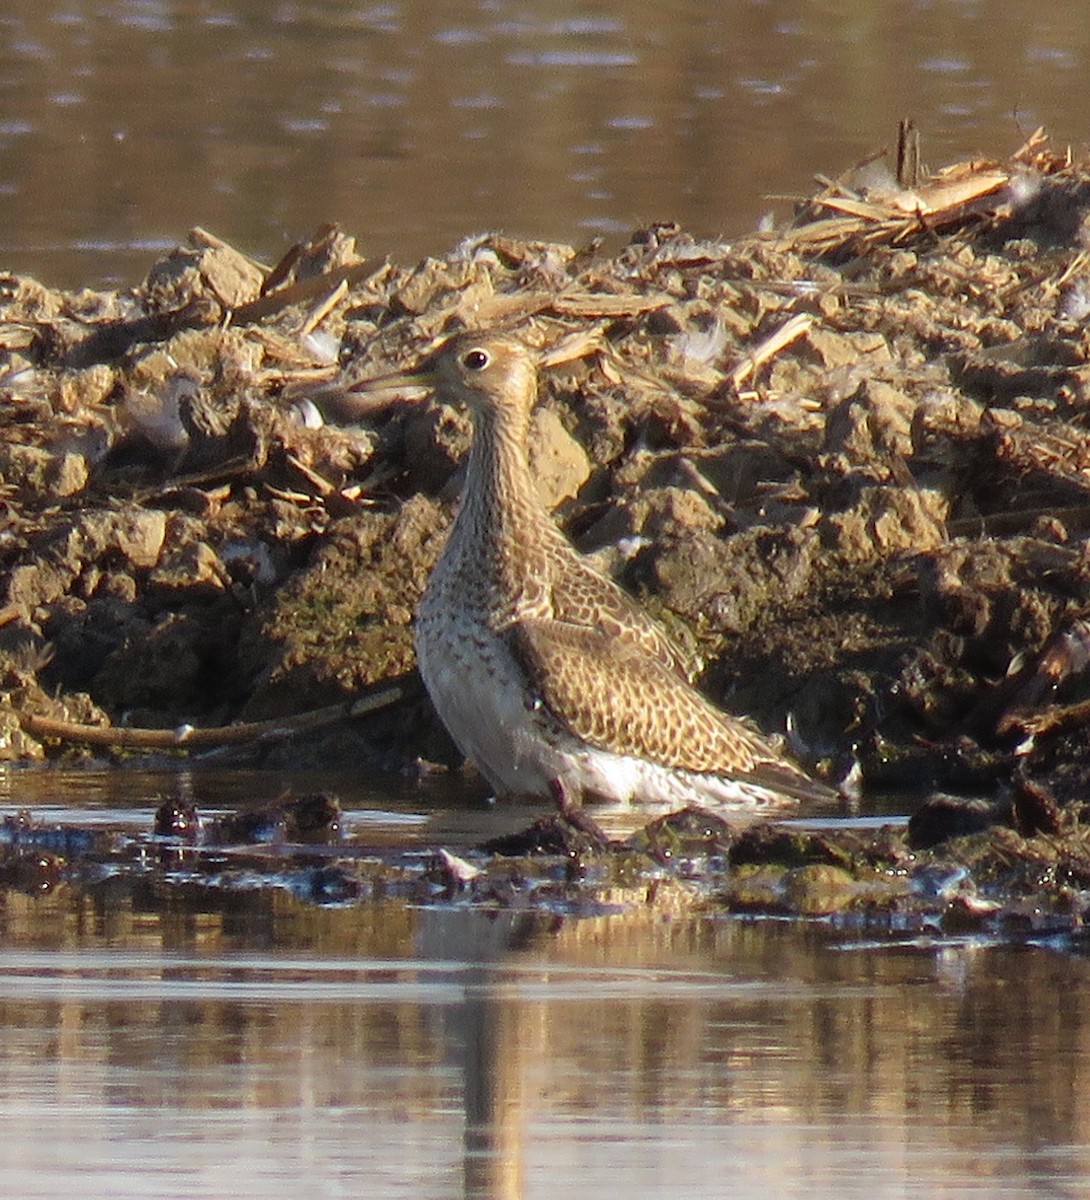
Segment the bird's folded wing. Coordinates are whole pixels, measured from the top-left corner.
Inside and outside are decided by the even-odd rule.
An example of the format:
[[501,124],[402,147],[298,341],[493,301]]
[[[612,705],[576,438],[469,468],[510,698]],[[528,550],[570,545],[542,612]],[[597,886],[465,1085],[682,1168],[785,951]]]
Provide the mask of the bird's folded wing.
[[636,601],[613,582],[582,561],[573,557],[553,567],[563,571],[562,578],[553,580],[552,603],[555,617],[561,624],[582,627],[591,635],[596,631],[617,643],[635,646],[643,655],[658,661],[668,670],[689,679],[693,664],[662,627],[639,606]]
[[[781,760],[749,725],[718,710],[658,660],[642,652],[638,646],[595,629],[552,620],[526,619],[511,627],[512,649],[523,666],[533,693],[560,724],[577,737],[600,749],[642,757],[663,765],[689,771],[752,777],[765,763],[778,764]],[[784,762],[785,775],[793,769]]]

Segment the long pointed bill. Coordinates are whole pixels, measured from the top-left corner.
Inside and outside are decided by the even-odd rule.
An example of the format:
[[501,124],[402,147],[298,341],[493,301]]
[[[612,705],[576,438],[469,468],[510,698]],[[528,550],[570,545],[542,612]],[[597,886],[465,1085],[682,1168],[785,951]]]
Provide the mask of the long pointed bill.
[[435,387],[437,380],[434,370],[422,367],[412,371],[398,372],[358,380],[348,387],[347,391],[354,393],[384,392],[401,391],[424,388],[431,389]]
[[413,370],[393,373],[358,380],[348,386],[329,389],[321,397],[319,405],[323,415],[335,424],[349,425],[372,418],[397,405],[421,402],[436,385],[435,375],[426,362]]

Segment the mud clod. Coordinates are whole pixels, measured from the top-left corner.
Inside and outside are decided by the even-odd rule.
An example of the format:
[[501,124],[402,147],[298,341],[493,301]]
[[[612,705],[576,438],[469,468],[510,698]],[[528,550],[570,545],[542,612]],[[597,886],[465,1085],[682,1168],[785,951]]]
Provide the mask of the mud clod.
[[[543,353],[533,452],[545,497],[563,527],[635,591],[693,650],[712,698],[790,734],[812,764],[858,761],[863,796],[896,787],[913,809],[932,791],[978,791],[982,805],[929,801],[909,833],[917,848],[1006,828],[1032,837],[1068,836],[1090,787],[1090,685],[1080,633],[1089,605],[1090,461],[1084,433],[1090,349],[1083,325],[1089,164],[1057,152],[1036,134],[1007,161],[962,163],[922,182],[911,197],[827,185],[779,229],[727,243],[698,240],[670,223],[639,231],[614,252],[485,236],[411,268],[359,256],[353,239],[327,225],[268,268],[199,229],[127,291],[64,293],[10,274],[0,281],[0,755],[13,760],[81,755],[78,727],[135,722],[158,730],[296,715],[412,672],[412,612],[445,537],[470,435],[466,415],[438,404],[371,404],[356,383],[414,362],[435,338],[458,329],[509,325]],[[337,731],[278,745],[279,762],[393,766],[458,765],[425,701],[411,698]],[[789,869],[844,865],[834,844],[799,835]],[[730,845],[733,862],[769,852],[751,832]],[[31,734],[27,715],[51,719],[52,736]],[[1013,182],[1029,171],[1037,182],[1029,202]]]

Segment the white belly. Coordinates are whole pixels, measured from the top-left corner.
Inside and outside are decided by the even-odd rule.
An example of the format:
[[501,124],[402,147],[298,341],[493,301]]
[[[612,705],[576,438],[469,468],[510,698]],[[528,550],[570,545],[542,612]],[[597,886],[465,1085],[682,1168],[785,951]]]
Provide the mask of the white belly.
[[443,612],[428,612],[422,607],[416,631],[416,649],[420,673],[438,714],[458,747],[478,768],[499,794],[549,795],[549,781],[556,776],[560,765],[535,723],[521,676],[513,659],[490,632],[454,622]]
[[713,808],[749,809],[784,802],[784,798],[742,781],[672,769],[634,756],[622,755],[594,747],[557,729],[547,715],[534,709],[518,666],[493,633],[450,622],[446,612],[422,609],[417,629],[416,646],[420,671],[435,708],[458,747],[479,769],[500,797],[511,795],[552,799],[552,781],[562,780],[575,794],[615,804],[673,808],[695,805]]

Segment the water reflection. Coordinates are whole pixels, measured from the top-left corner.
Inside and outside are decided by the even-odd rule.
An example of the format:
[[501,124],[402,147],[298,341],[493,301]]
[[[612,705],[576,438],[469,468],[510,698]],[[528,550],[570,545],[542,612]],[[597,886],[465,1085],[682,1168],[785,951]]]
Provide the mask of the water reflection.
[[718,4],[603,1],[590,9],[580,0],[343,4],[333,0],[271,6],[256,0],[71,1],[45,10],[33,0],[9,0],[0,19],[0,244],[7,265],[71,286],[140,279],[155,253],[197,223],[270,260],[326,219],[362,236],[365,253],[390,253],[405,262],[448,249],[469,233],[497,227],[513,234],[581,242],[596,234],[625,233],[650,220],[677,219],[702,237],[750,230],[773,195],[808,191],[812,172],[845,168],[892,138],[898,119],[910,114],[924,133],[924,154],[935,165],[975,152],[1013,149],[1025,131],[1044,121],[1061,141],[1084,135],[1071,118],[1087,106],[1090,12],[1060,0],[975,2],[948,0],[731,0]]
[[6,1130],[0,1182],[6,1195],[277,1196],[767,1196],[962,1195],[1055,1196],[1084,1194],[1090,1178],[1085,1092],[1088,1084],[1087,962],[1043,948],[858,949],[836,945],[822,926],[634,913],[580,920],[382,904],[324,911],[267,895],[219,912],[143,913],[133,904],[116,909],[61,890],[40,900],[8,894],[0,920],[0,1109]]

